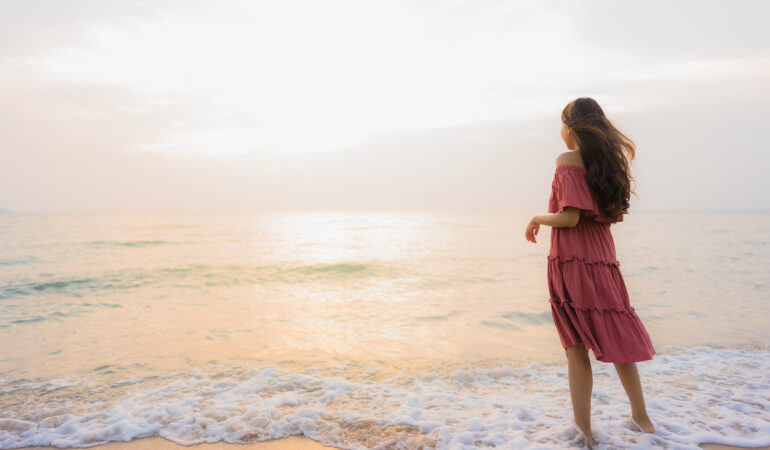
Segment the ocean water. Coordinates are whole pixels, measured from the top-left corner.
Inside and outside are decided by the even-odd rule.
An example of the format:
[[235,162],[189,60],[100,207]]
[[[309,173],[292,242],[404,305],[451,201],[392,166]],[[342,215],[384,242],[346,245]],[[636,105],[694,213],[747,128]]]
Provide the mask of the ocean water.
[[[0,449],[34,445],[79,446],[158,435],[182,444],[219,441],[250,442],[301,434],[340,448],[567,448],[576,444],[568,386],[566,359],[551,318],[546,277],[550,228],[542,225],[536,245],[524,240],[524,229],[533,212],[94,213],[0,213]],[[644,436],[622,425],[631,410],[612,364],[593,361],[592,427],[603,448],[648,448],[696,449],[699,442],[770,446],[770,212],[644,212],[628,214],[612,231],[631,302],[649,332],[657,352],[653,360],[638,363],[649,414],[658,431]]]

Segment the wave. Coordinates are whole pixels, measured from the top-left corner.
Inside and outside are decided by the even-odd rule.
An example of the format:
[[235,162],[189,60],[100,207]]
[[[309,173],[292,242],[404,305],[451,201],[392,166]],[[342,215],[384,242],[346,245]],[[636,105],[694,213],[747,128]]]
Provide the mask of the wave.
[[[355,449],[407,447],[452,448],[496,447],[509,448],[561,448],[577,442],[577,432],[569,425],[572,414],[565,364],[546,363],[500,363],[485,367],[451,363],[391,376],[383,364],[356,362],[325,367],[285,368],[278,365],[254,366],[216,364],[201,368],[144,376],[127,376],[128,368],[104,364],[87,374],[54,379],[0,379],[0,448],[40,445],[84,446],[160,434],[182,445],[220,441],[244,443],[302,433],[326,445]],[[637,364],[645,387],[648,412],[656,427],[654,435],[642,435],[623,424],[628,416],[628,400],[611,364],[594,363],[592,426],[599,443],[644,448],[699,450],[698,443],[709,442],[747,446],[770,445],[770,348],[671,347],[662,346],[653,360]]]
[[21,265],[39,261],[34,257],[28,257],[26,258],[18,258],[0,259],[0,266],[4,266]]
[[512,320],[518,323],[527,323],[535,325],[551,324],[553,320],[550,309],[546,311],[537,313],[532,313],[517,311],[504,312],[499,314],[499,317]]
[[230,286],[256,284],[287,283],[292,284],[338,280],[351,278],[356,279],[371,277],[396,277],[400,270],[392,266],[360,263],[334,263],[292,266],[266,265],[267,266],[193,264],[174,267],[165,267],[149,270],[135,268],[106,273],[90,277],[72,276],[42,282],[38,280],[28,280],[23,282],[9,283],[0,288],[0,299],[5,299],[37,295],[54,294],[74,297],[108,295],[113,295],[115,290],[128,290],[144,288],[176,286]]
[[364,264],[336,263],[338,264],[321,264],[301,266],[290,268],[285,270],[286,273],[297,272],[307,274],[330,273],[340,273],[344,274],[362,272],[368,271],[376,268],[376,266]]
[[85,244],[94,247],[108,246],[129,247],[140,247],[173,244],[178,243],[173,241],[155,240],[147,240],[125,241],[111,241],[100,240],[96,241],[92,241]]

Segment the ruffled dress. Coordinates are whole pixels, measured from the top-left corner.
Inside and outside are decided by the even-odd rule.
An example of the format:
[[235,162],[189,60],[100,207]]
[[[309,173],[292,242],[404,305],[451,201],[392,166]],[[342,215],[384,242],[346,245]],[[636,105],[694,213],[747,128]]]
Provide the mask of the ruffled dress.
[[580,219],[575,227],[552,227],[547,276],[552,314],[563,348],[580,343],[593,350],[596,360],[604,362],[638,362],[652,359],[655,352],[649,335],[630,303],[626,287],[620,269],[610,225],[623,220],[623,215],[617,221],[603,214],[591,194],[587,180],[587,170],[573,165],[561,165],[556,168],[549,204],[548,213],[560,212],[568,206],[580,209]]

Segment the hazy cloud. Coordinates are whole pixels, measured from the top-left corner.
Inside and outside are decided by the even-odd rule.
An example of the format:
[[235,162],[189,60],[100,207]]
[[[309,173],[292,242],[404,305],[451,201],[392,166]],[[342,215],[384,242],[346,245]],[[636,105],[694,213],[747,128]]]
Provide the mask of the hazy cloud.
[[638,201],[632,197],[633,209],[768,209],[770,184],[758,171],[769,161],[762,140],[769,123],[770,32],[761,21],[770,11],[767,2],[458,1],[403,2],[227,2],[147,1],[122,2],[29,0],[0,2],[0,206],[16,210],[269,209],[545,209],[555,157],[565,149],[559,137],[561,108],[576,96],[596,97],[612,120],[637,143]]

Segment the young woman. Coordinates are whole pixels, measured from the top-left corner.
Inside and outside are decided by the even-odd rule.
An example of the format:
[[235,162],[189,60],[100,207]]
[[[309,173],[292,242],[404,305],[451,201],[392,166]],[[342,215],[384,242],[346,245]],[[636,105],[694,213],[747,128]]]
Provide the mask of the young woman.
[[608,121],[600,105],[593,98],[583,97],[570,102],[563,110],[561,136],[569,150],[557,158],[548,212],[553,214],[534,216],[528,224],[525,234],[527,240],[534,243],[541,224],[552,227],[547,276],[549,287],[552,316],[568,361],[569,385],[574,417],[573,425],[577,426],[589,446],[595,443],[590,424],[590,405],[592,386],[592,372],[588,349],[592,350],[597,361],[613,363],[631,403],[631,418],[626,422],[640,431],[653,433],[654,427],[647,414],[641,384],[635,362],[651,360],[655,352],[649,336],[630,302],[620,269],[610,228],[612,223],[621,222],[628,209],[631,190],[629,163],[635,157],[635,144]]

